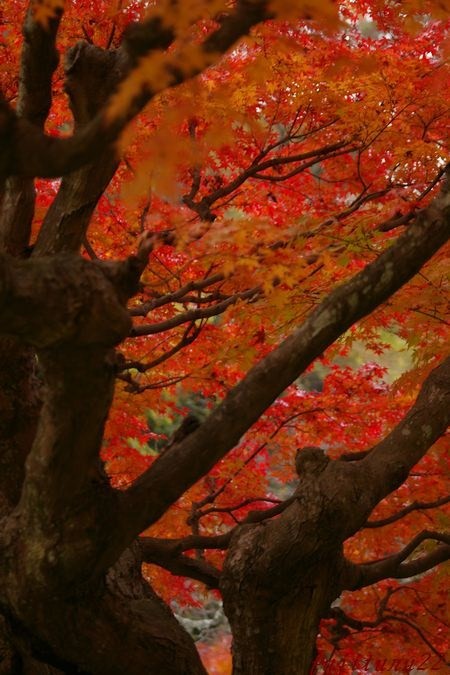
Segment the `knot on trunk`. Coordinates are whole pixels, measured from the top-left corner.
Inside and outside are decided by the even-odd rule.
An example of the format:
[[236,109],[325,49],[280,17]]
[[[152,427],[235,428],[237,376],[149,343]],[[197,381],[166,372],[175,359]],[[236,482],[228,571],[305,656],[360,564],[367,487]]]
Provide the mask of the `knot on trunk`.
[[324,450],[319,447],[309,446],[302,448],[298,448],[296,453],[295,464],[297,474],[302,477],[306,474],[318,475],[324,471],[330,460],[326,455]]
[[123,263],[111,263],[108,273],[99,265],[72,254],[54,256],[20,261],[5,257],[0,260],[0,325],[3,334],[17,337],[37,348],[47,348],[63,344],[113,346],[126,337],[130,331],[131,321],[125,306],[125,299],[111,273],[112,269],[120,270]]

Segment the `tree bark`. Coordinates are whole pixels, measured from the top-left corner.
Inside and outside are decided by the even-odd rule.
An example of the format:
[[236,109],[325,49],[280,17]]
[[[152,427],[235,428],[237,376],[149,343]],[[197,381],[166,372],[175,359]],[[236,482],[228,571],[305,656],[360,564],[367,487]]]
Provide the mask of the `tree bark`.
[[[201,426],[168,450],[124,493],[112,489],[99,459],[104,427],[112,399],[116,369],[114,347],[129,335],[131,322],[126,304],[137,288],[151,245],[122,262],[94,263],[80,258],[79,250],[95,207],[118,166],[114,143],[129,121],[159,92],[195,76],[270,13],[266,0],[239,0],[201,44],[192,46],[197,57],[178,69],[167,54],[167,80],[150,84],[120,108],[115,117],[105,103],[131,67],[152,50],[167,48],[174,36],[159,16],[130,29],[120,51],[105,51],[81,41],[70,51],[66,65],[66,84],[76,129],[71,138],[45,136],[44,127],[51,104],[52,76],[57,63],[56,36],[61,14],[51,20],[48,31],[34,21],[33,11],[26,12],[18,105],[14,112],[0,96],[0,171],[3,218],[0,224],[0,589],[0,674],[83,673],[87,675],[199,675],[205,672],[193,642],[165,605],[142,578],[140,550],[135,538],[234,447],[245,432],[306,367],[354,323],[374,310],[413,276],[449,238],[450,189],[416,215],[406,233],[364,270],[329,294],[298,329],[250,371]],[[401,556],[363,567],[350,565],[342,554],[342,543],[362,526],[375,505],[399,484],[448,424],[449,361],[430,375],[416,404],[398,427],[362,460],[348,463],[328,460],[319,449],[301,454],[296,465],[300,482],[293,498],[271,518],[237,527],[229,548],[220,584],[233,633],[234,672],[240,675],[301,675],[310,671],[319,623],[343,588],[357,588],[384,575],[408,573]],[[60,189],[44,220],[31,259],[27,259],[34,206],[34,176],[63,177]],[[181,554],[176,547],[153,549],[153,555],[170,557],[169,570],[193,570],[191,576],[218,584],[218,570]],[[445,559],[448,550],[441,547],[415,568]]]
[[[340,593],[339,577],[342,561],[339,551],[319,551],[305,560],[298,560],[293,564],[295,556],[290,549],[290,540],[286,539],[281,549],[274,533],[260,536],[259,530],[265,527],[261,525],[241,534],[233,543],[227,558],[221,589],[223,594],[225,610],[230,623],[233,637],[233,674],[241,675],[308,675],[315,656],[315,647],[320,621],[327,613],[331,604]],[[271,554],[274,548],[278,551],[276,557]]]
[[[28,434],[19,467],[22,473],[10,501],[19,505],[1,522],[0,543],[2,566],[0,573],[0,608],[5,620],[4,643],[5,662],[11,668],[37,659],[65,673],[113,674],[169,673],[205,673],[193,643],[171,613],[140,577],[140,560],[126,552],[110,572],[99,562],[99,553],[107,544],[114,518],[117,495],[105,478],[99,459],[103,428],[111,401],[115,371],[113,346],[129,332],[130,320],[124,305],[134,287],[136,271],[143,263],[137,258],[124,263],[104,265],[86,261],[74,255],[22,261],[4,257],[0,282],[0,310],[5,328],[31,347],[21,347],[22,358],[35,347],[40,377],[44,380],[43,402],[35,435],[26,424]],[[5,406],[5,423],[10,412],[11,435],[15,430],[12,412]],[[23,480],[23,458],[31,442],[25,473]],[[29,360],[24,362],[24,384],[28,375]],[[5,346],[10,350],[18,344],[11,339]],[[14,373],[4,368],[13,383]],[[24,320],[23,307],[27,308],[29,316]]]
[[40,407],[40,383],[36,371],[36,359],[32,348],[22,344],[14,338],[0,337],[0,519],[8,514],[18,503],[24,478],[24,464],[31,447],[36,431]]
[[[233,637],[233,662],[235,675],[308,675],[315,655],[315,645],[320,620],[327,614],[331,603],[341,592],[341,581],[345,563],[342,553],[342,529],[331,526],[336,516],[334,504],[328,498],[330,482],[335,480],[339,462],[330,462],[318,447],[307,451],[296,464],[300,479],[292,503],[277,517],[269,522],[245,525],[237,531],[231,542],[223,571],[221,585],[225,610],[231,625]],[[340,479],[340,489],[346,494],[350,488],[350,475]]]
[[[33,255],[49,255],[65,251],[79,251],[96,206],[118,167],[118,161],[115,148],[108,147],[102,150],[93,162],[63,177],[58,193],[47,212],[38,236]],[[65,85],[74,119],[76,129],[82,129],[93,119],[127,70],[127,57],[121,50],[106,51],[82,41],[70,50],[66,58],[65,69],[66,78]]]
[[191,639],[163,603],[140,576],[139,562],[132,551],[127,551],[99,585],[71,588],[68,595],[61,592],[56,596],[49,594],[45,588],[34,590],[31,598],[29,581],[13,573],[20,563],[16,558],[9,570],[7,599],[2,592],[1,605],[9,633],[9,638],[17,654],[27,662],[39,661],[67,674],[80,673],[87,675],[124,675],[160,674],[177,675],[204,675],[204,669]]

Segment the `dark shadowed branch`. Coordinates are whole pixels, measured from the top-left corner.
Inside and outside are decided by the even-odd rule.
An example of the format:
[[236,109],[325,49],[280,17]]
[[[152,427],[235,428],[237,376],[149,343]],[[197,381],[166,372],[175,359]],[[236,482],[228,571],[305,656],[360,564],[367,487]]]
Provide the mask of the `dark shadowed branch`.
[[189,557],[183,554],[181,548],[172,544],[173,543],[145,537],[139,539],[143,561],[148,563],[155,564],[166,569],[175,575],[189,577],[200,581],[210,588],[218,588],[220,575],[220,571],[211,564],[203,560]]
[[397,622],[402,623],[412,629],[429,648],[444,664],[449,665],[445,658],[434,646],[426,636],[424,632],[414,621],[390,608],[388,610],[388,605],[391,598],[399,589],[389,589],[385,595],[379,600],[376,616],[373,620],[361,620],[349,615],[339,607],[335,607],[331,609],[328,616],[336,621],[332,629],[330,642],[337,648],[341,640],[349,635],[349,628],[353,632],[361,632],[368,629],[375,629],[385,623],[392,622]]
[[[32,255],[47,255],[64,251],[78,251],[84,239],[93,213],[99,199],[106,189],[118,166],[118,161],[115,150],[111,145],[102,151],[87,165],[63,177],[56,196],[46,214],[40,229]],[[121,50],[107,51],[81,41],[68,51],[65,61],[65,90],[68,96],[76,130],[80,131],[94,119],[127,70],[127,59]]]
[[188,282],[177,290],[169,293],[166,293],[144,303],[132,307],[130,310],[130,316],[145,316],[154,309],[172,303],[182,303],[187,301],[186,298],[192,291],[204,291],[209,287],[224,281],[225,277],[223,274],[216,274],[200,280]]
[[163,332],[183,324],[220,315],[225,312],[227,308],[235,304],[241,300],[252,300],[260,295],[261,291],[259,287],[254,288],[235,294],[218,303],[212,305],[206,308],[196,308],[182,312],[167,320],[159,323],[137,325],[133,326],[131,333],[131,337],[156,334]]
[[[388,249],[356,276],[333,291],[292,335],[251,370],[238,386],[233,389],[224,401],[199,428],[184,441],[154,463],[123,496],[123,537],[135,536],[158,517],[195,481],[210,470],[214,463],[236,445],[242,435],[275,399],[319,354],[356,321],[372,311],[418,272],[421,267],[450,236],[448,213],[450,194],[446,190],[428,208],[419,213],[410,228]],[[450,405],[446,407],[423,439],[421,447],[423,453],[442,432]],[[134,521],[134,532],[129,531]]]
[[[62,12],[60,11],[49,21],[46,29],[35,21],[33,9],[29,3],[22,29],[24,39],[22,48],[16,116],[32,124],[42,132],[49,112],[52,100],[52,76],[58,64],[59,58],[55,43]],[[10,176],[6,181],[1,201],[2,218],[0,225],[0,248],[15,256],[23,255],[29,242],[35,204],[34,180],[30,177]]]
[[[4,144],[5,152],[0,168],[3,178],[12,175],[31,177],[60,177],[78,169],[92,161],[115,143],[126,126],[157,93],[170,87],[176,86],[200,74],[203,70],[217,61],[219,57],[250,31],[252,27],[270,16],[267,10],[267,3],[263,0],[239,0],[232,12],[223,18],[218,28],[205,39],[200,48],[203,59],[189,59],[189,54],[185,54],[182,47],[176,52],[167,56],[166,77],[150,84],[144,84],[138,94],[124,106],[120,104],[119,109],[111,114],[111,104],[107,104],[92,120],[70,138],[57,138],[46,135],[34,125],[25,120],[18,119],[3,98],[0,119],[0,141]],[[148,20],[135,29],[135,39],[127,38],[126,47],[130,61],[141,59],[155,48],[155,39],[159,49],[162,42],[166,47],[172,38],[161,21],[159,37],[154,37],[158,27],[157,22]],[[198,54],[198,45],[184,47]],[[119,88],[118,97],[122,96]]]
[[[355,590],[375,583],[383,579],[393,578],[400,579],[408,578],[427,571],[450,558],[450,534],[428,531],[423,531],[417,535],[400,551],[395,554],[374,562],[358,564],[350,564],[350,579],[348,589]],[[420,544],[428,540],[433,540],[440,543],[431,550],[410,560],[408,560]]]
[[425,510],[437,508],[450,502],[450,495],[446,496],[431,502],[425,502],[415,501],[405,507],[399,511],[384,519],[372,520],[367,521],[364,527],[367,528],[376,528],[385,526],[396,522],[411,513],[417,510]]

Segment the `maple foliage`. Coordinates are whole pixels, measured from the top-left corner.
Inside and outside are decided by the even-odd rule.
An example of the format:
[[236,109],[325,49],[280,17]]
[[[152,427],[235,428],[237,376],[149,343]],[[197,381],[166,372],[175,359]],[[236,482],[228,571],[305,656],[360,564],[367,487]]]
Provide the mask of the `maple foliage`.
[[[129,336],[120,344],[114,398],[105,429],[101,455],[112,487],[124,492],[169,450],[172,436],[187,415],[194,413],[202,424],[249,372],[287,338],[339,285],[349,281],[377,259],[441,193],[448,159],[448,3],[431,1],[385,2],[379,0],[247,3],[268,5],[247,36],[224,55],[212,40],[235,4],[223,0],[144,3],[132,0],[35,0],[31,5],[35,20],[46,30],[64,12],[57,44],[63,54],[79,40],[103,50],[119,50],[134,23],[162,17],[170,38],[164,48],[144,49],[103,109],[105,125],[124,119],[117,144],[121,161],[99,196],[81,247],[84,259],[110,261],[132,256],[146,232],[152,235],[150,258],[128,307],[133,323]],[[296,449],[319,445],[332,460],[364,452],[381,442],[403,419],[416,399],[423,382],[449,353],[449,251],[447,243],[396,293],[344,332],[265,411],[232,448],[194,483],[142,535],[150,540],[182,540],[188,536],[216,537],[240,526],[256,510],[275,508],[291,497],[298,482],[295,466]],[[376,660],[407,657],[415,665],[431,655],[443,673],[449,658],[448,618],[443,600],[448,572],[445,563],[409,579],[381,579],[365,587],[344,591],[319,629],[316,673],[329,664],[342,672],[369,672]],[[367,522],[343,544],[346,558],[357,565],[394,555],[422,532],[444,533],[449,520],[449,432],[438,439],[396,490],[380,501]],[[184,574],[152,559],[142,571],[164,601],[186,612],[220,593],[206,590],[201,574]],[[0,87],[7,102],[16,106],[22,41],[20,16],[28,4],[23,0],[8,0],[0,10],[2,53]],[[65,91],[67,67],[62,59],[53,78],[51,107],[45,131],[57,140],[71,137],[75,126]],[[36,201],[29,244],[37,249],[60,184],[58,178],[36,180]],[[199,648],[210,673],[230,672],[229,637],[221,631]],[[220,571],[228,551],[209,547],[187,550],[186,557]],[[431,536],[420,541],[408,561],[436,547]]]

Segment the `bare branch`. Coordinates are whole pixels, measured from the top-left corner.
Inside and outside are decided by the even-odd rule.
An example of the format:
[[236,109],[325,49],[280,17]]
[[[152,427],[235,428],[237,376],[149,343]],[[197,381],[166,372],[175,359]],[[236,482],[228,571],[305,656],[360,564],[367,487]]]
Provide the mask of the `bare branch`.
[[136,369],[140,373],[146,372],[160,365],[169,359],[185,347],[193,343],[201,333],[203,327],[202,323],[197,326],[195,322],[191,322],[186,328],[180,340],[171,348],[163,353],[158,357],[149,362],[142,363],[138,361],[134,362],[126,362],[123,367],[122,370]]
[[348,139],[332,144],[321,146],[316,149],[297,154],[271,158],[262,161],[274,148],[281,144],[281,142],[272,145],[260,152],[258,156],[254,158],[250,165],[235,178],[226,184],[204,196],[196,203],[190,195],[186,195],[183,199],[184,203],[204,220],[214,220],[215,217],[210,210],[214,203],[225,198],[234,192],[250,178],[272,181],[271,175],[260,173],[271,168],[300,163],[292,172],[277,177],[276,180],[283,181],[304,171],[319,161],[323,161],[355,150]]
[[145,316],[152,310],[167,304],[178,302],[182,302],[187,294],[196,290],[201,291],[217,283],[224,281],[225,277],[223,274],[216,274],[201,280],[189,282],[174,292],[164,294],[152,300],[130,308],[130,316]]
[[375,620],[359,620],[345,613],[341,608],[337,607],[332,608],[329,613],[329,617],[334,619],[336,623],[332,631],[333,635],[331,643],[337,646],[342,638],[348,637],[349,632],[346,628],[346,625],[358,633],[368,628],[375,628],[386,622],[398,622],[406,625],[413,629],[436,656],[446,664],[448,664],[444,657],[427,638],[419,626],[408,618],[395,613],[391,610],[387,612],[387,606],[390,598],[397,589],[390,589],[380,601]]
[[175,376],[164,379],[158,381],[145,384],[141,384],[137,381],[128,373],[117,374],[117,378],[122,380],[127,383],[126,391],[137,394],[149,390],[163,389],[172,386],[181,382],[189,377],[189,373],[178,376]]
[[219,588],[220,571],[211,564],[203,560],[195,559],[182,554],[178,548],[173,546],[171,542],[153,539],[149,537],[143,537],[138,540],[140,545],[143,561],[148,563],[155,564],[166,569],[176,576],[180,576],[192,578],[200,581],[210,588]]
[[[224,401],[196,431],[154,463],[122,497],[123,501],[123,526],[126,530],[135,529],[124,537],[137,534],[162,514],[171,503],[202,475],[208,472],[215,462],[237,443],[239,439],[273,401],[318,355],[353,323],[373,310],[415,274],[426,261],[450,237],[450,228],[445,210],[450,202],[450,194],[445,193],[442,198],[420,213],[413,225],[387,250],[353,278],[333,291],[293,334],[252,369],[239,385],[234,388]],[[423,452],[443,432],[444,418],[450,409],[448,405],[423,439],[421,447]],[[361,464],[371,457],[372,452]]]
[[201,510],[206,504],[213,503],[225,490],[232,482],[255,458],[283,428],[293,420],[305,415],[323,411],[323,408],[311,408],[313,409],[303,410],[293,414],[287,418],[281,421],[270,435],[268,439],[261,444],[246,457],[242,465],[233,472],[224,482],[220,487],[200,501],[195,504],[195,510],[192,518],[196,518],[197,520],[207,514],[207,510]]
[[[27,9],[22,31],[24,39],[21,57],[18,97],[16,113],[19,117],[31,123],[42,131],[50,109],[52,97],[52,76],[57,66],[59,58],[55,44],[57,32],[63,11],[58,11],[45,28],[34,20],[34,13],[30,3]],[[0,248],[15,256],[23,256],[29,243],[35,203],[35,192],[32,178],[12,176],[6,182],[1,206],[2,216],[0,227]]]
[[[377,228],[379,231],[386,232],[390,231],[402,225],[405,225],[413,219],[415,214],[415,209],[405,214],[396,215],[380,224]],[[448,168],[448,164],[440,170],[435,177],[419,196],[415,202],[421,202],[428,194],[442,179],[445,175]]]
[[[450,534],[428,531],[423,531],[414,537],[402,550],[397,553],[377,561],[358,564],[349,563],[349,581],[345,587],[350,590],[355,590],[375,583],[383,579],[392,578],[406,578],[423,573],[450,558]],[[412,560],[405,562],[420,544],[429,539],[441,542],[433,550]]]
[[417,510],[424,510],[436,508],[450,502],[450,495],[431,502],[425,502],[415,501],[410,504],[399,511],[386,518],[367,522],[364,527],[367,528],[376,528],[385,526],[393,523],[403,518],[410,513]]
[[203,510],[199,513],[199,517],[204,517],[213,513],[226,513],[230,514],[234,511],[239,510],[244,507],[254,503],[261,502],[276,504],[282,503],[281,500],[267,497],[262,497],[260,498],[248,498],[244,500],[238,504],[229,506],[215,507],[211,507]]
[[[6,151],[1,167],[1,174],[5,177],[11,175],[51,177],[59,177],[76,170],[92,161],[113,144],[127,125],[153,97],[161,91],[178,85],[195,77],[212,64],[240,38],[247,34],[253,26],[269,17],[266,0],[239,0],[234,11],[225,17],[218,29],[208,36],[200,47],[204,57],[200,65],[198,60],[184,58],[183,50],[167,56],[167,77],[149,86],[145,85],[124,111],[114,116],[110,114],[110,106],[106,105],[92,120],[71,138],[57,138],[45,135],[33,125],[24,120],[18,120],[8,107],[6,101],[2,99],[3,118],[0,122],[0,140],[4,145]],[[157,18],[153,18],[139,25],[133,39],[127,41],[128,56],[136,62],[155,47],[155,33],[157,37],[157,49],[163,42],[167,47],[173,35],[165,33],[162,21],[159,30],[155,30]],[[198,45],[194,49],[198,54]],[[185,47],[193,49],[193,45]]]
[[132,328],[130,336],[135,337],[160,333],[185,323],[213,317],[225,312],[227,308],[241,300],[252,299],[261,293],[259,286],[233,295],[225,300],[210,307],[202,309],[197,308],[180,313],[169,319],[159,323],[147,325],[137,325]]

